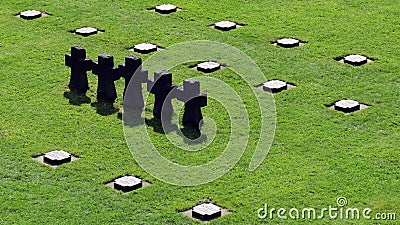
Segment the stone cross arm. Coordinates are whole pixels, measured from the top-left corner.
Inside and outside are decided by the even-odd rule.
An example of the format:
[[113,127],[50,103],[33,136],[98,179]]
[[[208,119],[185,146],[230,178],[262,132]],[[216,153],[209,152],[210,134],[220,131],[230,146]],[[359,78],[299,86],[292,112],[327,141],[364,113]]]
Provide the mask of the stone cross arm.
[[97,75],[98,79],[97,100],[104,102],[113,103],[117,97],[117,94],[114,82],[119,79],[118,72],[118,68],[114,66],[114,61],[113,56],[105,54],[98,55],[98,61],[92,63],[92,73]]
[[90,71],[92,68],[92,60],[88,58],[86,58],[86,52],[84,48],[80,46],[72,46],[71,48],[71,52],[66,54],[65,55],[65,65],[69,67],[77,69],[83,71]]
[[175,88],[172,93],[173,98],[177,98],[178,100],[183,101],[185,105],[184,112],[182,120],[182,124],[185,126],[189,126],[198,129],[201,127],[203,117],[201,112],[201,108],[207,106],[207,94],[200,91],[200,82],[192,78],[184,80],[182,87]]
[[121,63],[118,67],[118,71],[119,77],[123,77],[124,78],[129,82],[132,77],[136,81],[134,82],[146,83],[146,82],[148,78],[148,71],[142,69],[142,62],[141,58],[138,57],[133,55],[130,55],[125,58],[125,62]]
[[162,70],[163,71],[158,71],[154,73],[154,78],[148,78],[147,81],[147,91],[148,91],[153,94],[157,95],[159,94],[167,96],[173,89],[177,87],[177,85],[172,83],[172,75],[170,72]]
[[110,80],[114,81],[119,79],[120,78],[118,70],[119,70],[118,67],[115,67],[114,64],[113,56],[106,54],[100,54],[98,57],[98,62],[94,61],[91,63],[92,71],[93,74],[102,76],[106,75],[108,76]]
[[71,72],[70,81],[68,86],[71,90],[80,92],[85,93],[89,89],[87,75],[87,71],[90,71],[92,68],[92,60],[87,58],[86,57],[86,52],[84,48],[80,46],[71,46],[71,52],[65,55],[65,65],[71,68]]
[[184,89],[181,85],[180,87],[176,86],[172,91],[172,94],[173,98],[177,98],[176,99],[185,103],[189,103],[189,102],[193,104],[193,103],[199,106],[199,107],[203,107],[207,106],[207,94],[203,92],[199,92],[198,94],[194,95],[192,95],[185,93]]
[[[83,67],[81,67],[83,71],[88,71],[92,70],[92,60],[88,58],[86,58],[81,61],[82,64],[80,65]],[[73,67],[77,64],[75,64],[70,53],[66,53],[68,54],[65,54],[65,65],[69,67]]]
[[191,102],[191,104],[195,104],[199,106],[200,107],[205,107],[207,104],[207,94],[203,92],[200,91],[200,82],[197,80],[192,78],[184,79],[183,86],[175,88],[173,91],[173,97],[177,99],[186,103]]

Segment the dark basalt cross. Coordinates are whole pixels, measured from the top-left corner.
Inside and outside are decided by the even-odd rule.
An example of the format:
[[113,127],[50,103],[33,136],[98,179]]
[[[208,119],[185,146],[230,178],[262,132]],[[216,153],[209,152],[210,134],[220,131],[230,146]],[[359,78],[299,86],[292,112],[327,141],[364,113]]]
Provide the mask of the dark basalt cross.
[[114,66],[114,61],[113,56],[106,54],[100,54],[98,57],[98,62],[93,62],[92,67],[92,73],[98,76],[98,80],[97,99],[100,102],[113,103],[117,97],[116,89],[114,82],[119,79],[118,72],[118,68]]
[[[148,71],[142,69],[142,62],[141,58],[133,55],[130,55],[125,58],[125,62],[118,66],[118,72],[119,76],[124,78],[125,80],[124,96],[124,106],[137,110],[142,110],[144,106],[143,96],[142,91],[142,83],[146,83],[148,76]],[[130,98],[125,98],[127,94]],[[129,83],[131,85],[128,90]],[[129,102],[125,100],[129,99]]]
[[199,129],[201,125],[201,122],[203,118],[201,111],[201,107],[205,107],[207,104],[207,94],[200,92],[200,82],[192,78],[184,79],[183,87],[179,87],[175,89],[174,88],[173,97],[185,103],[184,110],[183,118],[182,119],[182,123],[184,126],[188,126]]
[[65,65],[71,68],[71,72],[70,81],[68,86],[71,91],[76,91],[84,94],[89,89],[88,84],[87,71],[90,71],[92,66],[92,60],[86,57],[86,52],[84,48],[80,46],[71,46],[71,52],[65,55]]
[[155,95],[155,101],[153,111],[153,116],[158,119],[163,120],[163,123],[170,124],[173,111],[172,102],[171,104],[172,97],[167,95],[177,86],[172,83],[172,73],[167,71],[163,70],[162,71],[158,71],[154,73],[154,77],[152,80],[151,78],[147,80],[147,90],[151,93]]

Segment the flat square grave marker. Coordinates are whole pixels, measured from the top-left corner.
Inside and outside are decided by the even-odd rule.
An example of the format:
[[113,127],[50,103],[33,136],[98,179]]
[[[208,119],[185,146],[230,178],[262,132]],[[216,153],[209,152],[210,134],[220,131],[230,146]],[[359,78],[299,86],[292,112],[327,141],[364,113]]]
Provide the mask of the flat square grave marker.
[[114,188],[118,190],[120,190],[124,192],[128,192],[139,188],[142,187],[142,180],[136,177],[130,176],[125,176],[114,180]]
[[232,213],[228,210],[211,203],[204,203],[191,208],[191,209],[184,212],[182,213],[189,217],[197,219],[203,222],[207,222],[209,221],[220,217]]
[[61,150],[53,150],[55,151],[51,151],[39,156],[35,157],[33,157],[34,160],[42,163],[47,164],[53,167],[56,167],[62,165],[62,164],[71,162],[76,160],[79,159],[79,158],[65,151]]
[[169,14],[175,12],[180,11],[183,9],[181,8],[180,8],[174,5],[170,4],[161,4],[163,5],[159,5],[153,8],[148,9],[156,12],[157,12],[161,14]]
[[150,185],[150,183],[139,178],[134,176],[129,175],[125,175],[125,176],[120,177],[113,180],[105,184],[105,185],[113,188],[116,190],[117,190],[121,191],[125,193],[130,192],[137,189]]
[[216,71],[220,69],[221,69],[222,65],[216,62],[211,61],[208,61],[200,63],[195,66],[194,67],[199,71],[206,73],[211,73]]
[[269,92],[273,94],[275,94],[285,90],[291,89],[296,87],[295,85],[284,81],[278,80],[271,80],[257,86],[255,87],[260,88],[267,92]]
[[223,31],[228,31],[244,26],[244,24],[240,24],[235,22],[229,21],[220,21],[210,26],[210,27]]
[[96,28],[90,27],[81,27],[83,28],[79,28],[71,32],[76,34],[79,35],[84,36],[84,37],[96,34],[103,32],[104,32],[104,30],[100,30]]
[[139,44],[133,46],[132,48],[128,48],[128,50],[129,50],[143,54],[148,54],[152,52],[157,51],[161,49],[163,49],[162,48],[156,45],[149,43],[145,43],[147,42]]
[[274,42],[271,43],[274,45],[279,46],[285,48],[291,48],[301,46],[305,44],[305,42],[303,42],[300,40],[292,38],[283,38],[279,39]]
[[336,58],[337,61],[348,64],[355,66],[360,66],[370,62],[374,62],[372,61],[374,60],[362,55],[353,54],[349,55],[346,55],[348,56]]
[[369,107],[368,105],[360,103],[360,102],[354,100],[350,100],[346,99],[347,100],[341,100],[336,102],[332,105],[328,106],[330,108],[339,111],[343,112],[346,114],[348,114],[356,111],[365,109]]
[[21,12],[16,15],[17,16],[23,19],[27,20],[31,20],[45,16],[49,16],[49,14],[47,14],[47,13],[36,10],[29,10]]

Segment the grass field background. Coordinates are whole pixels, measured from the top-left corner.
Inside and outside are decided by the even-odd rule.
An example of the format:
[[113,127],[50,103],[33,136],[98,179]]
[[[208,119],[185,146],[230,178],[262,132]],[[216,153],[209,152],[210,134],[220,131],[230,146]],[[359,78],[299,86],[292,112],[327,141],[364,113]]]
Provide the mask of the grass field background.
[[[166,2],[152,1],[97,1],[93,0],[71,1],[31,1],[5,0],[0,3],[0,150],[0,223],[7,224],[193,224],[199,223],[179,213],[204,201],[210,201],[231,210],[232,214],[213,220],[209,224],[255,224],[259,223],[296,224],[393,224],[397,221],[351,220],[260,220],[256,211],[266,203],[272,207],[296,208],[313,207],[319,209],[336,204],[336,198],[343,196],[347,197],[349,207],[370,208],[375,212],[396,212],[400,218],[400,128],[400,92],[399,63],[400,2],[392,0],[362,1],[276,1],[169,1],[185,10],[168,15],[161,15],[146,9]],[[123,62],[125,56],[132,53],[125,49],[146,41],[165,47],[189,40],[212,40],[232,45],[250,56],[264,72],[266,79],[280,79],[296,84],[296,88],[275,95],[277,114],[276,136],[266,160],[256,171],[248,172],[248,165],[255,148],[258,133],[259,110],[249,87],[242,87],[237,75],[227,68],[209,75],[227,82],[245,99],[252,129],[249,144],[240,162],[222,178],[208,184],[192,187],[183,187],[166,184],[150,176],[136,164],[125,142],[121,120],[116,113],[104,116],[98,113],[92,103],[96,101],[97,77],[88,72],[90,88],[87,94],[92,102],[79,105],[70,104],[67,98],[70,70],[64,64],[64,56],[73,44],[85,47],[89,58],[97,60],[97,54],[106,53],[114,56],[116,65]],[[104,186],[106,182],[124,174],[133,174],[149,181],[153,184],[126,195]],[[223,149],[230,127],[221,121],[215,152],[178,154],[174,160],[191,164],[200,164],[218,155],[218,144]],[[55,149],[63,149],[82,158],[54,169],[36,162],[30,158]],[[348,115],[329,109],[325,106],[342,99],[353,99],[372,106],[367,109]],[[348,54],[361,54],[373,58],[374,62],[359,67],[355,67],[337,62],[334,58]],[[303,46],[292,49],[279,48],[269,43],[281,37],[293,37],[308,42]],[[202,113],[218,122],[226,119],[225,112],[218,103],[211,101]],[[220,20],[230,20],[247,25],[226,33],[207,27]],[[202,74],[183,66],[172,69],[175,83],[181,83],[184,78],[197,76]],[[53,15],[29,21],[13,16],[18,13],[30,9],[44,11]],[[68,32],[84,26],[92,26],[106,31],[97,35],[82,37]],[[114,106],[122,107],[123,79],[116,82],[119,96]],[[150,128],[150,134],[162,147],[164,137]],[[175,149],[164,149],[166,155],[173,158]],[[152,102],[146,104],[147,117],[151,115]],[[145,60],[149,55],[136,54]]]

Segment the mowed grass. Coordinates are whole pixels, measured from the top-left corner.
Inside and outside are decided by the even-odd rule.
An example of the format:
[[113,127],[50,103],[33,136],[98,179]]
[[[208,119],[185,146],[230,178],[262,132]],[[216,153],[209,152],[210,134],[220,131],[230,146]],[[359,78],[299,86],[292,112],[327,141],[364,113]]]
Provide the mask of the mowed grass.
[[[392,0],[362,1],[226,1],[169,1],[185,10],[168,15],[160,15],[146,9],[165,2],[153,1],[70,1],[5,1],[0,2],[0,103],[0,222],[6,224],[195,224],[199,223],[179,213],[205,201],[210,201],[232,211],[230,215],[211,221],[210,224],[255,224],[259,223],[286,224],[393,224],[397,221],[359,220],[296,220],[262,219],[257,218],[257,210],[266,203],[271,207],[296,208],[337,206],[336,199],[342,196],[348,197],[348,207],[371,208],[373,217],[376,212],[396,212],[400,218],[400,129],[400,93],[399,62],[400,2]],[[146,41],[165,47],[190,40],[210,40],[229,44],[248,54],[264,72],[266,79],[276,78],[297,84],[296,88],[275,95],[277,118],[275,139],[266,159],[257,170],[249,173],[248,168],[259,134],[259,109],[250,88],[237,81],[241,78],[227,68],[209,75],[230,84],[245,100],[252,128],[247,149],[239,163],[226,175],[210,183],[193,187],[174,186],[155,179],[137,165],[126,144],[121,120],[116,113],[105,116],[98,113],[92,104],[73,105],[63,96],[68,92],[69,68],[64,65],[64,54],[70,51],[71,45],[80,45],[86,48],[88,56],[96,61],[98,54],[107,53],[114,56],[116,65],[123,62],[125,56],[132,53],[125,49]],[[213,152],[196,153],[196,159],[173,148],[177,155],[162,149],[163,153],[174,161],[191,165],[201,164],[218,156],[228,141],[229,126],[221,122]],[[149,181],[153,184],[126,195],[104,186],[106,182],[124,174],[133,174]],[[82,158],[54,169],[36,162],[30,158],[55,149],[63,149]],[[348,116],[325,107],[341,99],[353,99],[372,106]],[[359,68],[339,63],[334,58],[349,54],[363,54],[376,60]],[[309,42],[301,48],[283,49],[269,43],[281,37],[293,37]],[[248,25],[235,30],[223,32],[207,27],[220,20],[230,20]],[[202,112],[217,121],[226,121],[226,113],[219,104],[211,102]],[[53,15],[29,21],[14,17],[17,13],[29,9],[44,11]],[[183,79],[202,74],[183,66],[173,68],[174,82],[181,83]],[[81,37],[68,32],[89,25],[106,31],[89,37]],[[96,100],[97,78],[89,72],[90,89],[87,94],[93,104]],[[170,147],[163,136],[149,128],[150,135],[157,145]],[[122,107],[123,79],[116,82],[119,96],[114,106]],[[151,112],[152,102],[147,102],[146,111]],[[145,60],[149,55],[136,54]]]

